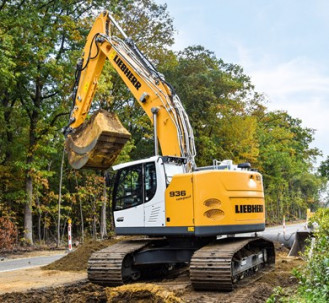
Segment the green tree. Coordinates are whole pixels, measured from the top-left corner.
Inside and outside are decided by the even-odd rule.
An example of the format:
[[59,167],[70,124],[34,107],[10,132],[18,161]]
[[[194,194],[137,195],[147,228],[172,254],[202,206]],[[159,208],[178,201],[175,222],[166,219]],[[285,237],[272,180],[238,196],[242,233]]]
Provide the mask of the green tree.
[[321,182],[315,175],[310,173],[313,159],[319,154],[319,151],[310,147],[314,133],[314,130],[302,127],[301,120],[292,118],[285,112],[264,112],[261,114],[257,112],[258,122],[257,135],[259,142],[259,154],[257,167],[263,175],[264,179],[265,194],[267,203],[267,213],[270,221],[281,220],[283,215],[294,217],[300,217],[310,205],[319,203],[319,190],[321,186]]
[[[26,201],[24,211],[24,237],[28,243],[33,243],[32,232],[33,175],[33,171],[41,168],[44,163],[36,161],[37,152],[45,154],[46,150],[39,143],[53,131],[58,119],[67,113],[66,105],[73,76],[73,63],[77,57],[77,49],[81,49],[83,37],[89,25],[89,20],[85,18],[90,12],[101,9],[106,1],[41,1],[3,1],[0,6],[1,32],[1,58],[1,83],[3,78],[6,85],[1,85],[2,99],[2,111],[6,125],[7,145],[6,150],[2,153],[3,161],[7,161],[13,144],[13,111],[17,106],[25,110],[22,118],[27,120],[23,131],[27,134],[26,147],[22,151],[25,157],[20,166],[25,172]],[[117,1],[111,1],[111,10],[122,7]]]
[[318,170],[321,176],[327,179],[328,181],[329,179],[329,156],[327,156],[326,160],[322,161]]
[[174,86],[186,109],[191,122],[196,140],[197,156],[197,163],[200,165],[209,165],[214,158],[221,159],[232,159],[236,161],[254,161],[258,153],[257,141],[255,139],[256,123],[256,119],[247,114],[251,103],[246,96],[253,93],[249,77],[243,74],[243,70],[240,66],[232,64],[227,64],[216,58],[214,54],[200,46],[192,46],[178,53],[177,62],[172,62],[164,72],[168,79]]

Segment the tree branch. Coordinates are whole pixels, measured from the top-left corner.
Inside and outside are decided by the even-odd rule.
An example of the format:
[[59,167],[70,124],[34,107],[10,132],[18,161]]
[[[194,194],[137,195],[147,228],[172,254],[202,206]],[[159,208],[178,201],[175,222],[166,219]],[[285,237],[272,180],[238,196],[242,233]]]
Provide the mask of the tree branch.
[[65,34],[63,33],[61,41],[61,44],[57,55],[56,56],[56,63],[60,58],[60,56],[64,50],[65,36]]
[[7,1],[8,0],[4,0],[2,1],[1,2],[0,7],[0,11],[3,9]]
[[71,114],[68,112],[64,112],[66,113],[60,113],[54,116],[50,123],[48,125],[48,127],[47,127],[41,131],[38,137],[38,141],[42,136],[46,135],[49,130],[52,126],[54,126],[55,123],[59,117]]
[[41,97],[41,100],[44,100],[52,97],[58,94],[60,92],[57,91],[53,93],[45,96]]

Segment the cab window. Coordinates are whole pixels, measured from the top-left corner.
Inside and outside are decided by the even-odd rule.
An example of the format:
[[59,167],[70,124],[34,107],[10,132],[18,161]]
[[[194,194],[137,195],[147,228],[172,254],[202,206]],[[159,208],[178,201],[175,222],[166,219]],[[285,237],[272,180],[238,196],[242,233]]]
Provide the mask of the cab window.
[[156,172],[155,163],[153,162],[151,163],[146,163],[144,166],[145,171],[144,174],[144,178],[145,198],[145,202],[147,202],[151,200],[154,196],[156,192],[157,186]]
[[135,166],[124,169],[118,172],[120,174],[117,178],[116,186],[114,194],[115,204],[115,210],[121,210],[127,208],[136,206],[143,203],[142,165],[135,165]]

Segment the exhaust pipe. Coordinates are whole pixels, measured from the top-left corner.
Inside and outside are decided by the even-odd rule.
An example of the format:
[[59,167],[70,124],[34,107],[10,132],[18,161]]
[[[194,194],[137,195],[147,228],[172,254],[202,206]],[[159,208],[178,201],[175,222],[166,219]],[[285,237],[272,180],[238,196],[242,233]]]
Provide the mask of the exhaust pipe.
[[158,156],[159,152],[158,150],[158,146],[157,129],[157,116],[159,109],[158,107],[153,107],[152,106],[151,111],[153,114],[153,118],[154,134],[154,150],[155,156]]

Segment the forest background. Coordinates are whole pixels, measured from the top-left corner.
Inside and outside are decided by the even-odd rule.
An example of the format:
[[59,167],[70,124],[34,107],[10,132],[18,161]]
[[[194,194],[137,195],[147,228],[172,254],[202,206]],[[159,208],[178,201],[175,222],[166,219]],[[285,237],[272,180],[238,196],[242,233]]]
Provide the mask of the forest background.
[[[266,201],[266,217],[268,223],[280,222],[285,215],[287,219],[305,218],[307,208],[314,210],[320,205],[327,205],[329,200],[326,188],[329,177],[329,156],[318,168],[314,168],[315,158],[322,154],[319,149],[309,147],[313,140],[315,130],[302,126],[302,121],[284,111],[268,111],[266,97],[256,91],[249,77],[238,64],[225,62],[200,45],[193,45],[179,52],[172,52],[175,29],[166,5],[160,5],[151,0],[120,1],[82,0],[0,0],[0,125],[0,186],[0,240],[6,238],[19,244],[60,242],[65,238],[68,219],[72,218],[74,238],[82,240],[88,236],[104,238],[113,227],[111,220],[111,182],[106,186],[105,179],[113,180],[113,171],[74,170],[68,165],[64,148],[64,137],[61,130],[67,124],[72,103],[71,97],[76,63],[82,52],[86,37],[96,16],[105,9],[110,10],[123,28],[177,91],[190,118],[196,140],[198,166],[210,165],[214,159],[232,159],[235,163],[248,162],[263,175]],[[121,162],[149,157],[153,154],[153,140],[151,123],[113,68],[107,63],[102,74],[90,113],[100,108],[116,112],[132,136],[117,161]]]

